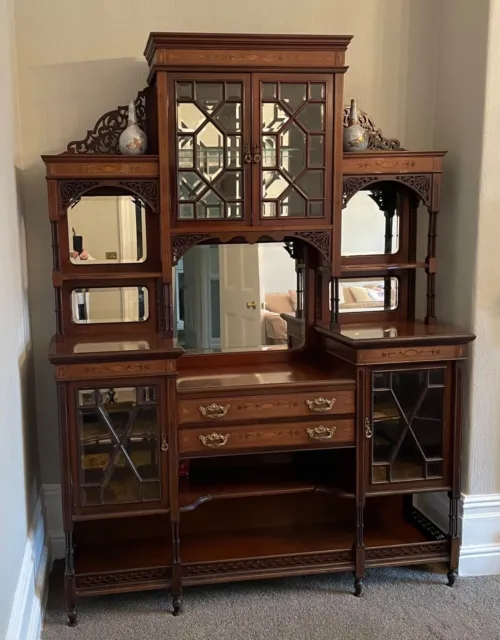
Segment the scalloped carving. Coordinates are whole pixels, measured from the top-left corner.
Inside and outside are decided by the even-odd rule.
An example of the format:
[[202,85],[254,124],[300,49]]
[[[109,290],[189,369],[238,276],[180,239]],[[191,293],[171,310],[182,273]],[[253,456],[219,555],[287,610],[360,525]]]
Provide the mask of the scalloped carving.
[[[369,115],[365,111],[358,109],[359,122],[367,132],[369,141],[368,149],[371,150],[375,149],[382,150],[402,150],[401,144],[399,140],[386,138],[383,136],[382,132],[375,124]],[[343,127],[349,127],[349,118],[350,106],[344,106],[343,117]]]
[[343,180],[343,208],[345,208],[354,194],[369,185],[379,182],[389,182],[393,181],[403,183],[417,195],[427,207],[430,205],[432,189],[432,180],[430,175],[426,174],[386,175],[372,174],[374,175],[356,176],[345,177]]
[[[70,142],[67,146],[66,153],[83,154],[115,154],[119,153],[118,141],[122,132],[126,127],[128,119],[128,105],[126,106],[119,106],[115,109],[106,113],[97,120],[93,130],[88,130],[84,139]],[[137,121],[139,126],[145,131],[146,117],[146,88],[138,93],[135,102]]]
[[147,203],[148,203],[153,211],[157,213],[159,212],[159,195],[158,180],[138,180],[136,181],[119,181],[118,185],[136,194]]
[[63,209],[67,209],[77,203],[80,197],[86,192],[98,186],[100,182],[94,181],[86,181],[77,180],[73,181],[60,181],[60,190],[61,204]]
[[340,563],[353,562],[352,550],[348,550],[322,554],[313,554],[293,556],[284,556],[233,561],[198,564],[188,565],[182,568],[185,576],[194,576],[236,572],[243,572],[264,570],[271,569],[284,569],[296,567],[305,567],[325,565]]

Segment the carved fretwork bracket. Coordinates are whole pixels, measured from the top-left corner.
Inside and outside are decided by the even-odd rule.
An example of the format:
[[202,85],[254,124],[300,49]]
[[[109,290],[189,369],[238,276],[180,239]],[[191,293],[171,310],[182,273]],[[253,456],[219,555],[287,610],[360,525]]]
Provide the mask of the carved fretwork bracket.
[[205,234],[174,234],[172,238],[172,249],[173,265],[177,264],[178,260],[193,246],[211,239],[215,242],[246,242],[250,244],[261,241],[285,241],[285,247],[293,259],[301,255],[299,250],[295,245],[294,239],[301,240],[306,243],[313,246],[322,256],[327,262],[331,261],[331,250],[332,240],[330,231],[283,231],[277,232],[273,231],[266,234],[255,232],[240,233],[236,232],[232,233],[222,232],[219,234],[215,233]]
[[343,207],[345,208],[354,194],[368,186],[380,182],[398,182],[407,186],[410,190],[416,194],[423,204],[429,207],[431,202],[432,186],[432,180],[431,175],[425,174],[413,174],[393,175],[373,174],[375,175],[355,176],[345,177],[343,181]]
[[375,188],[371,190],[370,195],[371,199],[375,202],[381,211],[394,213],[397,207],[398,199],[398,193],[394,189],[386,188]]
[[[377,128],[370,116],[365,112],[359,109],[358,110],[358,114],[359,122],[367,132],[369,141],[368,149],[389,150],[402,150],[400,141],[396,139],[390,139],[384,137],[381,130]],[[349,117],[350,107],[345,105],[343,115],[343,121],[344,127],[349,126]]]
[[98,181],[62,181],[60,184],[60,191],[61,205],[63,209],[67,209],[77,203],[82,195],[86,192],[100,185]]
[[[106,113],[98,119],[93,130],[89,130],[85,138],[81,140],[70,142],[67,147],[67,153],[86,154],[114,154],[119,153],[118,141],[122,131],[126,128],[128,119],[128,106],[120,106],[115,109]],[[146,90],[143,90],[138,93],[135,103],[137,122],[140,127],[145,131],[146,110],[145,106],[146,98]]]
[[159,213],[159,197],[158,180],[139,180],[137,181],[119,181],[118,186],[122,187],[134,193],[147,203],[155,213]]

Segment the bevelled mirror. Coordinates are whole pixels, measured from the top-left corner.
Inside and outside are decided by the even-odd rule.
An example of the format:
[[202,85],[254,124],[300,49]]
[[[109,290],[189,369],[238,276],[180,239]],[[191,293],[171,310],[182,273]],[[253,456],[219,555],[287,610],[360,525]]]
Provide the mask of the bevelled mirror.
[[397,192],[393,187],[385,187],[360,191],[354,194],[342,212],[342,227],[341,252],[342,256],[361,256],[395,254],[399,251],[400,229],[400,219]]
[[339,284],[339,313],[344,313],[382,311],[391,311],[396,309],[398,305],[399,289],[399,280],[395,277],[372,277],[360,279],[340,279]]
[[145,205],[141,200],[130,195],[103,195],[101,196],[84,196],[67,212],[68,220],[69,250],[70,260],[74,265],[91,264],[113,264],[140,263],[146,260],[146,216]]
[[303,306],[303,291],[297,291],[297,281],[296,262],[288,253],[283,243],[269,243],[257,244],[202,245],[193,247],[186,252],[174,269],[174,324],[176,336],[183,348],[189,351],[241,351],[261,349],[287,349],[289,323],[302,322],[300,310]]
[[102,287],[74,289],[71,294],[72,321],[77,324],[87,324],[141,322],[147,321],[149,314],[149,306],[148,291],[146,287],[138,286],[129,286],[125,287]]

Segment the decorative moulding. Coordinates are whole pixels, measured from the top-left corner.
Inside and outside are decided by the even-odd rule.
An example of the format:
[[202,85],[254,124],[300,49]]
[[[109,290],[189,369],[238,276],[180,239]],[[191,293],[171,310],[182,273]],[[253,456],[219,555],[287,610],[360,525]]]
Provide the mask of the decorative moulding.
[[432,188],[432,177],[428,174],[410,174],[394,175],[375,174],[371,175],[365,175],[345,177],[343,181],[343,207],[345,208],[354,194],[369,185],[379,182],[387,182],[394,181],[399,182],[405,185],[421,199],[424,205],[430,206],[431,202]]
[[[66,153],[79,154],[119,154],[119,139],[122,132],[127,128],[128,118],[128,105],[124,106],[120,106],[113,110],[106,113],[97,120],[93,130],[89,130],[85,138],[81,140],[72,141],[68,144]],[[134,102],[137,120],[137,125],[143,130],[145,130],[146,120],[146,89],[139,92]]]
[[[369,115],[365,111],[358,109],[357,111],[359,123],[366,130],[368,137],[368,150],[402,150],[400,140],[385,138],[382,133],[381,129],[377,128],[375,124]],[[350,106],[344,106],[343,119],[344,128],[349,127],[350,110]]]

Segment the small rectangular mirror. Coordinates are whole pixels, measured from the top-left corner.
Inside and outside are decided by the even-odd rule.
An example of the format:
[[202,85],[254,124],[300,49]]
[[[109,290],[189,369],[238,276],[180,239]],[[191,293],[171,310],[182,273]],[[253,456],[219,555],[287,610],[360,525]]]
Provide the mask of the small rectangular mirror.
[[397,192],[384,189],[374,189],[360,191],[354,194],[342,212],[342,227],[341,250],[342,256],[360,256],[394,254],[399,251],[399,234],[400,218],[397,206]]
[[353,279],[341,279],[339,283],[339,313],[365,312],[376,311],[387,311],[396,309],[398,305],[398,294],[399,282],[397,278],[393,277],[387,277],[375,278]]
[[87,264],[120,264],[145,262],[146,256],[146,215],[144,203],[137,198],[130,195],[105,195],[101,196],[83,196],[68,212],[69,253],[71,263],[76,265]]
[[149,309],[148,290],[144,287],[131,286],[127,287],[82,288],[73,290],[71,294],[72,319],[75,324],[117,323],[134,322],[145,322],[149,316]]
[[303,292],[297,293],[297,276],[294,259],[288,253],[283,243],[270,243],[256,244],[201,245],[189,249],[174,269],[174,321],[177,337],[182,347],[190,351],[204,352],[231,351],[244,351],[268,348],[288,348],[287,318],[296,323]]

